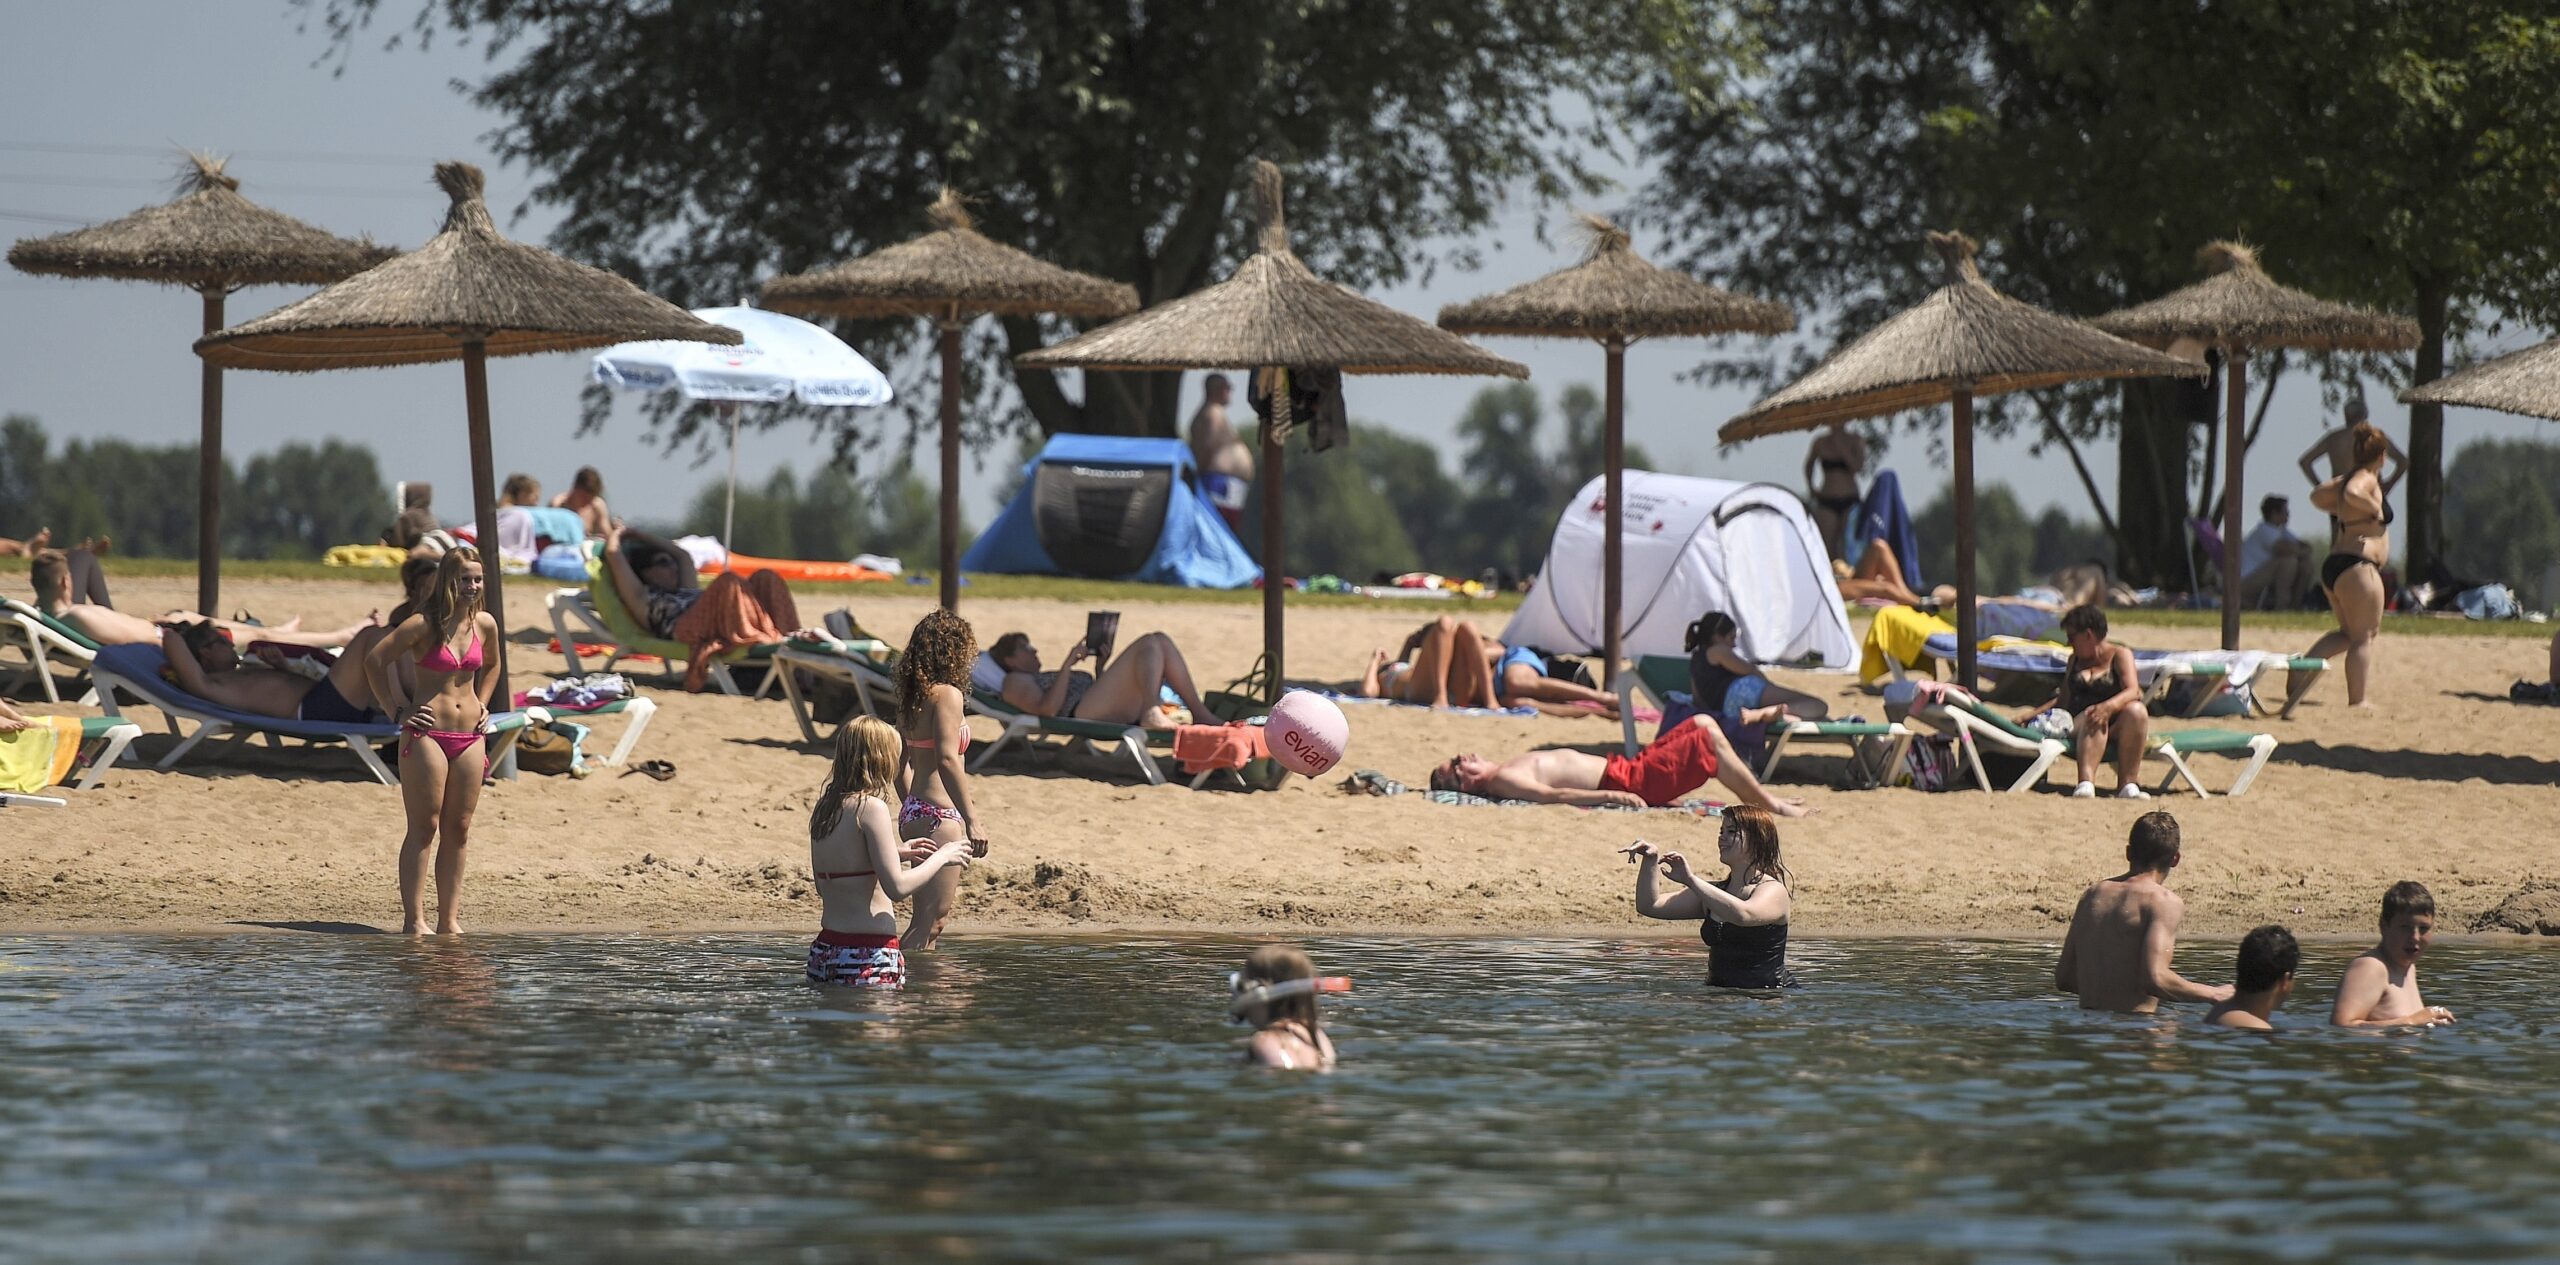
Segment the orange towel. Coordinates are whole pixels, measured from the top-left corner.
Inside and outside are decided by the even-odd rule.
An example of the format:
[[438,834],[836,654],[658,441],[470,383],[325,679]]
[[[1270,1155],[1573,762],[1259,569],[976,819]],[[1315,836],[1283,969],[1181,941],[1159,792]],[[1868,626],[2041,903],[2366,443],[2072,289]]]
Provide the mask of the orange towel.
[[1253,760],[1267,758],[1269,754],[1264,727],[1234,723],[1230,725],[1182,725],[1175,729],[1173,753],[1184,772],[1195,775],[1213,769],[1240,769]]
[[689,692],[700,692],[704,687],[711,658],[738,647],[782,642],[788,633],[801,627],[796,606],[785,582],[776,573],[764,571],[742,578],[734,574],[723,575],[704,588],[700,597],[674,622],[669,639],[689,645],[691,653],[684,685]]

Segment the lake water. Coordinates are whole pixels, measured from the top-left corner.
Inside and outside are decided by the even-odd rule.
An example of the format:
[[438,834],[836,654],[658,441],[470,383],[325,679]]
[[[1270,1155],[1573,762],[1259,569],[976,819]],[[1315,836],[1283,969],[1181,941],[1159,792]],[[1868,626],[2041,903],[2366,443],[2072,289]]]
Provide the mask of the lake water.
[[[2464,1017],[2456,1028],[2378,1036],[2319,1029],[2346,946],[2311,946],[2294,1030],[2272,1040],[2162,1020],[2086,1016],[2046,992],[2050,946],[1961,940],[1800,943],[1793,958],[1808,987],[1774,1000],[1709,991],[1695,943],[1330,938],[1309,944],[1320,966],[1359,981],[1326,1012],[1346,1065],[1330,1078],[1255,1073],[1234,1062],[1242,1032],[1219,1019],[1242,940],[961,939],[902,996],[819,989],[797,982],[802,941],[782,936],[481,936],[455,945],[347,935],[0,938],[0,1260],[55,1261],[1218,1259],[2398,1260],[2560,1257],[2560,1054],[2548,948],[2443,946],[2424,965],[2428,995]],[[2189,973],[2227,979],[2229,944],[2183,953]]]

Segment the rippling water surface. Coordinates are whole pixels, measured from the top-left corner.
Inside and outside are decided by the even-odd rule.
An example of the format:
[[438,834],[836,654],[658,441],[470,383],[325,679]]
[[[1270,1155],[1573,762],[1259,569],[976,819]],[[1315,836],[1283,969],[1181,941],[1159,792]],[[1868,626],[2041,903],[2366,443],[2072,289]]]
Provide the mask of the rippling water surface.
[[[2459,1028],[2377,1037],[2318,1029],[2346,947],[2312,946],[2294,1030],[2273,1039],[2203,1029],[2194,1019],[2088,1017],[2046,993],[2050,947],[1908,940],[1798,944],[1803,991],[1775,999],[1713,993],[1694,944],[1340,938],[1310,944],[1321,966],[1359,980],[1327,1013],[1346,1066],[1324,1079],[1255,1073],[1233,1062],[1241,1034],[1218,1017],[1242,941],[966,939],[896,996],[798,984],[799,942],[785,937],[487,936],[452,945],[358,936],[213,935],[0,939],[0,1258],[16,1261],[684,1260],[1422,1258],[1973,1260],[2546,1258],[2560,1257],[2560,953],[2534,948],[2440,947],[2424,965],[2428,996],[2463,1014]],[[2181,955],[2189,973],[2227,977],[2228,944]]]

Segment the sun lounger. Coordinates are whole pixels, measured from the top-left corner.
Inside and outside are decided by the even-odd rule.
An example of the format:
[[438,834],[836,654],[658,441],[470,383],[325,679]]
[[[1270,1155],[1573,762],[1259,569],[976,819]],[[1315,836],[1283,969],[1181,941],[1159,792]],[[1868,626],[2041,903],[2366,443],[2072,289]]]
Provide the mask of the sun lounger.
[[[79,790],[94,789],[109,768],[117,762],[141,732],[139,725],[112,715],[78,717],[81,732],[79,740],[84,746],[91,741],[103,741],[105,745],[94,761],[78,774],[76,781],[65,784]],[[29,806],[65,806],[68,801],[58,797],[0,792],[0,807]]]
[[[51,669],[56,659],[73,666],[76,674],[87,674],[100,646],[77,629],[44,613],[40,608],[12,599],[0,599],[0,644],[22,644],[29,663],[25,670],[33,675],[47,702],[62,702]],[[94,681],[89,693],[74,701],[85,705],[95,701]]]
[[[172,734],[182,733],[180,721],[194,721],[197,727],[155,766],[166,771],[207,739],[230,733],[234,742],[262,734],[273,747],[282,747],[284,738],[298,738],[310,743],[343,741],[379,783],[397,786],[397,778],[375,753],[372,744],[401,736],[400,727],[387,721],[373,724],[326,723],[269,717],[236,711],[184,691],[161,676],[166,660],[157,646],[114,646],[100,649],[94,668],[101,705],[110,716],[121,716],[116,696],[119,690],[163,711]],[[488,755],[499,777],[514,777],[513,747],[530,714],[510,711],[494,714]]]
[[[652,636],[632,617],[597,560],[590,559],[590,583],[584,587],[556,589],[545,598],[546,611],[570,674],[611,670],[625,655],[644,654],[662,658],[672,670],[693,658],[690,645]],[[729,669],[736,664],[766,660],[775,652],[776,646],[740,647],[713,657],[706,675],[722,694],[737,695],[741,693]],[[611,647],[606,663],[598,667],[582,666],[575,647],[581,642]],[[769,671],[757,697],[776,686]]]
[[[1960,699],[1942,706],[1932,705],[1912,713],[1930,721],[1944,719],[1954,727],[1966,763],[1978,785],[1987,792],[1993,787],[1979,757],[1982,746],[2030,758],[2030,768],[2005,790],[2014,793],[2039,785],[2056,760],[2070,751],[2067,742],[2021,726],[1989,705]],[[2154,730],[2145,757],[2165,762],[2171,769],[2156,789],[2165,792],[2181,779],[2202,798],[2211,795],[2184,757],[2211,752],[2243,757],[2249,761],[2226,794],[2235,797],[2246,792],[2273,753],[2275,742],[2271,735],[2220,729]]]
[[[2239,683],[2250,687],[2242,692],[2258,714],[2290,718],[2294,703],[2270,701],[2287,695],[2284,683],[2268,688],[2280,663],[2287,673],[2309,673],[2315,678],[2328,667],[2327,659],[2251,652],[2137,650],[2133,652],[2146,703],[2159,715],[2173,688],[2182,682],[2198,682],[2176,714],[2187,719],[2202,715],[2215,699]],[[2069,649],[2059,644],[2008,641],[1977,652],[1977,666],[1986,678],[1986,693],[2027,703],[2026,694],[2052,690],[2066,669]],[[1957,648],[1952,633],[1928,636],[1923,654],[1934,659],[1953,660]],[[1903,666],[1887,657],[1887,666],[1895,680],[1906,679]],[[2219,683],[2221,688],[2205,688],[2208,682]]]
[[861,712],[895,723],[896,684],[893,675],[894,658],[885,643],[872,640],[846,640],[831,638],[820,643],[796,638],[777,648],[771,657],[770,675],[780,681],[780,688],[806,741],[813,743],[823,742],[798,678],[803,673],[848,684],[855,690]]
[[[968,713],[992,718],[1005,727],[996,741],[980,747],[968,766],[973,772],[983,768],[996,754],[1019,740],[1027,743],[1036,736],[1064,739],[1064,744],[1092,751],[1115,747],[1130,757],[1150,786],[1164,785],[1166,778],[1150,747],[1171,747],[1173,732],[1099,721],[1040,716],[1018,710],[998,696],[972,688],[967,701]],[[1192,784],[1195,790],[1206,781],[1206,774]]]
[[[1853,784],[1867,789],[1877,786],[1899,774],[1915,734],[1899,722],[1877,723],[1840,720],[1810,721],[1784,718],[1767,724],[1768,745],[1758,776],[1764,780],[1771,778],[1792,747],[1822,743],[1848,746]],[[1621,716],[1623,750],[1631,757],[1641,750],[1635,718],[1635,695],[1643,694],[1658,708],[1667,708],[1669,693],[1688,689],[1690,664],[1686,657],[1649,655],[1639,657],[1631,668],[1621,672],[1615,684]]]

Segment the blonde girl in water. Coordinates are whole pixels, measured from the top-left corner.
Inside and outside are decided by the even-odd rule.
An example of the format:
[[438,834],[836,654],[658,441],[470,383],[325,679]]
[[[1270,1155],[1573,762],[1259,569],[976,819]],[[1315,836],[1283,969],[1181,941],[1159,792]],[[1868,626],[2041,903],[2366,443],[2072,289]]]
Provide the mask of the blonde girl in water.
[[1317,1004],[1317,993],[1348,991],[1349,980],[1336,977],[1319,977],[1309,955],[1294,946],[1270,945],[1255,949],[1242,969],[1231,976],[1230,1018],[1256,1028],[1243,1054],[1246,1063],[1285,1070],[1329,1071],[1336,1065],[1336,1051],[1322,1027]]
[[[899,726],[904,748],[898,775],[897,825],[900,838],[937,842],[966,841],[976,856],[985,856],[989,839],[972,806],[965,760],[970,742],[964,702],[978,650],[971,625],[949,610],[934,610],[917,623],[896,668]],[[933,950],[956,899],[958,877],[955,869],[918,889],[905,940],[912,949]]]
[[881,720],[866,716],[851,720],[839,730],[828,780],[818,797],[810,818],[810,854],[813,877],[822,902],[822,928],[809,948],[806,975],[813,982],[893,988],[903,987],[907,970],[897,931],[895,902],[909,897],[942,875],[966,868],[973,857],[967,840],[957,839],[912,852],[901,842],[892,803],[902,744],[898,733]]
[[[486,771],[490,699],[499,685],[496,655],[489,650],[498,633],[494,618],[481,609],[485,583],[481,559],[474,547],[462,544],[440,556],[429,591],[416,611],[375,642],[363,664],[376,701],[401,727],[400,776],[407,826],[398,863],[404,935],[425,931],[422,900],[428,849],[436,845],[437,934],[460,934],[459,907],[469,829]],[[403,664],[414,664],[414,674],[402,672]]]

